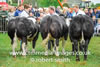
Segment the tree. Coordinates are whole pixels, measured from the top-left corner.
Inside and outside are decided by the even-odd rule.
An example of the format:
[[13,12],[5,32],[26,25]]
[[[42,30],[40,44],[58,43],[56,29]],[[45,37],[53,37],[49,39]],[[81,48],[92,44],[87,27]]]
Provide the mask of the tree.
[[[17,0],[11,0],[13,3],[17,3],[19,1]],[[9,0],[8,0],[8,1],[9,1]]]
[[68,7],[69,9],[69,5],[66,3],[63,4],[64,7]]
[[[55,6],[55,7],[59,6],[59,2],[58,4],[57,0],[37,0],[38,3],[40,7],[44,7]],[[59,0],[61,1],[63,0]]]
[[91,8],[95,8],[95,6],[93,2],[90,7]]
[[94,6],[96,7],[100,7],[100,3],[98,3]]
[[24,0],[24,4],[32,4],[34,7],[36,0]]
[[8,0],[8,3],[11,4],[13,3],[12,0]]

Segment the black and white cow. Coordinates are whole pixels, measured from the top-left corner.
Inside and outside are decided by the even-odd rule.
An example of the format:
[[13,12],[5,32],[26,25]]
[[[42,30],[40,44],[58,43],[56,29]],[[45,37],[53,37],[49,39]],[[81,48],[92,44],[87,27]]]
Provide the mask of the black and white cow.
[[33,21],[29,19],[22,17],[18,17],[20,18],[16,17],[18,18],[13,19],[8,22],[8,34],[11,40],[12,48],[13,52],[13,56],[17,56],[16,55],[15,49],[17,45],[17,38],[22,40],[22,51],[23,49],[22,55],[26,56],[26,52],[27,40],[30,41],[32,41],[32,45],[33,49],[32,50],[34,53],[35,49],[35,44],[38,37],[39,31],[39,26],[35,23],[33,23]]
[[[53,52],[55,52],[55,55],[58,56],[59,56],[58,48],[59,46],[59,40],[62,40],[62,45],[63,49],[62,50],[64,54],[64,48],[65,40],[67,40],[68,32],[68,28],[66,24],[65,18],[61,16],[53,15],[49,16],[45,16],[42,20],[40,24],[40,30],[43,40],[42,44],[45,45],[46,45],[46,50],[45,55],[48,55],[48,44],[47,46],[48,42],[48,41],[53,40],[54,41],[54,45]],[[55,50],[56,48],[56,52]]]
[[70,26],[69,30],[70,28],[69,33],[72,44],[72,51],[75,52],[76,50],[76,61],[80,61],[78,49],[78,44],[79,42],[79,46],[80,50],[84,52],[84,60],[87,60],[87,54],[86,54],[88,49],[88,45],[93,34],[94,30],[93,20],[88,16],[86,15],[80,15],[73,17],[70,24]]

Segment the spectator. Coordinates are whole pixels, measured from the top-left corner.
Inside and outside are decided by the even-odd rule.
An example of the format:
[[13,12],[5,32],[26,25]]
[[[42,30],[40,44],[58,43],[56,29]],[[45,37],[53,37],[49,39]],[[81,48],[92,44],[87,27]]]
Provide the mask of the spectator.
[[98,18],[97,13],[97,9],[95,7],[94,10],[92,14],[92,18],[94,22],[94,28],[97,24],[97,19],[95,18]]
[[38,17],[40,17],[40,13],[39,10],[36,10],[35,12],[35,16]]
[[39,8],[39,12],[41,13],[45,13],[43,11],[43,8]]
[[33,12],[29,12],[29,17],[33,17],[34,19],[34,15]]
[[86,9],[84,9],[85,14],[89,16],[89,12],[87,7]]
[[9,10],[8,15],[8,20],[10,20],[14,18],[14,16],[16,8],[15,7],[11,7]]
[[65,14],[67,13],[68,8],[66,7],[64,7],[62,13]]
[[1,22],[0,22],[2,26],[0,29],[2,30],[0,31],[7,31],[6,26],[7,25],[6,21],[8,21],[8,12],[6,7],[5,6],[1,8],[3,9],[0,11],[0,18]]
[[36,18],[38,24],[40,24],[40,22],[45,15],[42,13],[40,13],[40,17]]
[[96,16],[94,16],[92,17],[94,24],[94,28],[97,24],[97,21]]
[[67,18],[72,18],[72,15],[70,7],[67,12]]
[[2,7],[2,10],[0,12],[0,17],[7,18],[8,16],[8,12],[6,7]]
[[83,8],[80,8],[81,11],[84,11]]
[[51,15],[58,15],[55,11],[55,7],[54,6],[50,6],[49,9],[50,16]]
[[98,22],[95,28],[94,27],[95,33],[93,34],[98,35],[99,34],[100,36],[100,19],[98,19]]
[[34,13],[35,17],[40,17],[40,13],[37,7],[35,5],[35,15]]
[[95,17],[100,18],[100,8],[98,8],[97,15],[97,16]]
[[85,15],[84,11],[80,10],[78,5],[75,5],[73,9],[74,9],[75,13],[74,11],[73,16],[76,16],[80,14]]
[[44,16],[49,15],[49,9],[47,8],[45,8],[45,12]]
[[17,10],[15,12],[14,16],[17,17],[15,16],[20,16],[20,15],[22,12],[24,8],[22,4],[20,5],[19,5]]
[[59,5],[56,10],[57,15],[58,14],[61,14],[60,7]]
[[32,4],[29,5],[31,10],[29,11],[32,12],[34,15],[35,12],[32,6]]
[[29,17],[29,11],[31,10],[29,5],[25,4],[24,6],[24,10],[23,11],[20,15],[22,17]]
[[93,16],[97,17],[97,10],[98,9],[94,8],[92,15]]
[[93,14],[93,9],[89,9],[89,16],[92,18],[93,17],[92,12]]
[[2,7],[0,5],[0,10],[2,10]]

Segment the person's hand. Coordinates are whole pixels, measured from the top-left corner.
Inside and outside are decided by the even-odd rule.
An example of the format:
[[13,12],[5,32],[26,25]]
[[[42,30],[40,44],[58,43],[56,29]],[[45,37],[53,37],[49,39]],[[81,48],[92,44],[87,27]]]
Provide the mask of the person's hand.
[[7,17],[3,15],[2,15],[3,18]]
[[6,16],[1,16],[4,18]]
[[94,22],[96,19],[96,17],[94,16],[92,18]]
[[38,16],[37,21],[40,22],[40,17],[39,18]]

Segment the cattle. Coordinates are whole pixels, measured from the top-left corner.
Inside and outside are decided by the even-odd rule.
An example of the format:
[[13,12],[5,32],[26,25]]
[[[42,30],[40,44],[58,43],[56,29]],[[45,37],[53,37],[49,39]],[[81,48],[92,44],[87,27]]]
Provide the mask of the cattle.
[[76,51],[76,61],[80,61],[79,54],[78,43],[79,45],[80,51],[82,51],[84,55],[84,60],[87,60],[87,54],[88,46],[92,36],[93,36],[94,30],[94,26],[93,21],[89,16],[85,15],[80,15],[73,17],[70,23],[69,32],[70,39],[72,43],[72,52],[75,53]]
[[38,38],[39,31],[39,27],[38,24],[34,23],[33,22],[33,21],[24,17],[18,17],[14,19],[11,19],[8,23],[8,34],[11,40],[12,48],[13,53],[12,53],[15,58],[16,56],[16,54],[15,49],[17,45],[17,38],[21,40],[22,40],[22,55],[25,56],[26,56],[27,46],[27,41],[32,41],[32,45],[33,49],[32,50],[34,53],[35,49],[35,44]]
[[41,35],[43,40],[41,44],[45,45],[46,46],[45,49],[46,47],[45,51],[45,55],[48,55],[48,45],[47,45],[49,40],[49,43],[51,40],[54,44],[53,50],[53,54],[54,52],[56,56],[59,56],[58,47],[59,49],[59,41],[62,40],[62,45],[63,49],[62,50],[64,55],[65,51],[64,53],[65,49],[64,51],[65,40],[67,40],[68,32],[68,28],[66,24],[65,18],[62,16],[52,15],[50,16],[48,15],[44,17],[41,21],[40,25],[40,29]]

